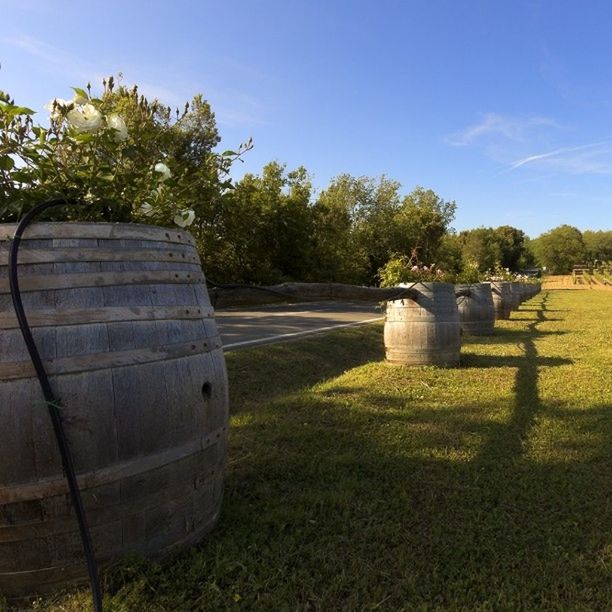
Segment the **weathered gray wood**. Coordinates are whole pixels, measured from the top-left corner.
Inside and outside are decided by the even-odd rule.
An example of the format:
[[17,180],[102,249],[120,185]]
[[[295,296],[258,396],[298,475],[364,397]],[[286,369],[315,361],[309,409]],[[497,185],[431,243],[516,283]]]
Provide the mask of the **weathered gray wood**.
[[[48,375],[69,374],[98,370],[102,368],[122,368],[128,366],[147,364],[174,359],[190,355],[196,355],[220,348],[222,344],[219,335],[217,337],[205,340],[195,340],[159,348],[146,348],[100,353],[95,352],[76,356],[43,360]],[[7,381],[35,377],[35,369],[29,360],[11,362],[7,361],[0,362],[0,380]],[[75,348],[75,351],[84,350],[85,345],[81,345],[80,349]],[[79,340],[87,341],[87,339],[80,338]]]
[[432,365],[451,366],[459,364],[460,350],[460,327],[458,310],[453,285],[447,283],[434,282],[415,284],[414,288],[418,293],[416,300],[408,299],[391,301],[387,303],[384,331],[384,338],[387,360],[391,363],[407,365]]
[[[205,435],[198,437],[191,436],[183,445],[168,447],[161,451],[144,456],[137,462],[129,460],[119,461],[114,457],[112,462],[108,462],[108,467],[102,468],[94,466],[93,471],[78,474],[78,480],[80,487],[84,490],[95,488],[135,476],[141,479],[149,473],[165,466],[174,464],[201,452],[216,445],[221,437],[225,436],[227,431],[227,425],[223,425],[217,429],[208,430]],[[68,494],[68,486],[64,477],[54,477],[24,484],[23,483],[0,487],[0,504],[13,504],[20,502],[45,499],[64,494]],[[19,522],[18,518],[13,518],[10,525],[2,528],[5,533],[4,538],[8,540],[11,526]],[[27,524],[34,522],[28,519]]]
[[492,296],[491,287],[489,283],[476,283],[467,285],[455,285],[455,293],[457,300],[461,330],[468,335],[489,335],[494,333],[495,313]]
[[[116,307],[52,310],[39,310],[32,313],[28,316],[29,327],[53,327],[91,323],[148,320],[146,321],[173,319],[201,319],[213,317],[214,313],[213,308],[164,306],[154,307]],[[0,330],[16,329],[18,325],[14,312],[2,312],[0,316]]]
[[[198,540],[213,527],[219,515],[227,441],[228,397],[224,358],[204,280],[190,236],[186,232],[118,224],[34,224],[25,234],[19,267],[24,304],[54,389],[62,400],[61,413],[71,446],[98,557],[103,563],[129,553],[165,555]],[[11,597],[30,595],[86,578],[80,541],[47,410],[16,324],[10,295],[0,291],[0,591]],[[0,287],[8,287],[6,265],[0,265]],[[0,264],[9,246],[0,239]],[[0,238],[12,233],[10,227],[0,226]]]
[[[83,239],[103,239],[146,240],[184,244],[196,244],[193,238],[188,232],[139,224],[113,223],[51,222],[49,223],[37,223],[28,227],[23,235],[23,239],[46,239],[53,238],[66,239],[70,238]],[[12,239],[18,224],[0,224],[0,241]]]
[[[106,248],[55,249],[51,250],[30,249],[25,248],[19,252],[18,259],[20,263],[48,263],[81,262],[122,261],[163,261],[193,263],[198,263],[197,253],[191,248],[183,250],[168,248],[163,250],[159,249],[152,250],[126,249],[121,250]],[[8,265],[9,248],[5,248],[0,253],[0,265]]]
[[511,283],[507,281],[492,281],[491,283],[492,296],[495,312],[495,316],[497,320],[506,320],[510,318],[512,307]]
[[[112,286],[159,283],[174,283],[178,284],[203,282],[204,278],[201,273],[195,272],[162,270],[158,271],[137,272],[131,271],[93,274],[89,273],[71,273],[60,276],[29,276],[25,275],[19,279],[20,291],[25,292],[59,289],[67,289],[73,287],[83,288],[89,287]],[[10,293],[8,278],[0,278],[0,293]]]

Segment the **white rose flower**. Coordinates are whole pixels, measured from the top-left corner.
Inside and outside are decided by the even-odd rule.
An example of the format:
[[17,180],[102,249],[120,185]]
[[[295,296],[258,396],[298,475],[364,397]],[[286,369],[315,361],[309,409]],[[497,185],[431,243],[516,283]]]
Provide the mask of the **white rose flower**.
[[74,105],[72,101],[67,100],[60,98],[54,98],[47,104],[43,107],[50,113],[51,119],[56,120],[61,119],[63,110],[67,110],[73,107]]
[[103,115],[91,104],[86,104],[84,105],[73,109],[68,112],[67,117],[70,124],[79,132],[94,133],[102,127],[103,123]]
[[161,174],[160,181],[164,182],[172,176],[171,172],[167,165],[163,163],[159,162],[154,167],[154,171]]
[[128,137],[128,130],[126,125],[124,121],[120,116],[116,114],[112,114],[107,117],[107,126],[115,130],[115,135],[114,137],[116,142],[120,142],[125,141]]
[[180,227],[184,228],[191,225],[195,219],[195,212],[190,209],[188,210],[184,210],[178,213],[174,218],[174,223]]

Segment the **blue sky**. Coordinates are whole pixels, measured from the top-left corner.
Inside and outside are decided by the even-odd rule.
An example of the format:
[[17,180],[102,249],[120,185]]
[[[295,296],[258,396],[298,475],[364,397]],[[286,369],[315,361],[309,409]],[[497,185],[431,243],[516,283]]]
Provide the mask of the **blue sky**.
[[564,222],[582,229],[612,229],[612,1],[385,0],[241,0],[172,2],[0,0],[0,86],[19,102],[39,110],[53,97],[71,97],[70,87],[99,82],[104,75],[123,72],[125,84],[139,83],[143,92],[177,106],[200,91],[213,105],[225,149],[253,137],[255,146],[235,173],[259,172],[265,163],[276,159],[292,168],[304,164],[320,190],[338,173],[373,176],[384,174],[401,182],[406,193],[418,184],[435,190],[442,198],[458,202],[455,229],[511,224],[533,237]]

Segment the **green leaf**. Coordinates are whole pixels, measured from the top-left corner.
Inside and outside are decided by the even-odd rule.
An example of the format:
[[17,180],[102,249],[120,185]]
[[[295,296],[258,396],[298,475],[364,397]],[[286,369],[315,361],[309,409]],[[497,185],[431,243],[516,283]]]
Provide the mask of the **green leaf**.
[[23,170],[17,170],[11,174],[11,178],[15,181],[21,183],[26,183],[31,181],[32,177],[30,172]]
[[14,160],[8,155],[3,155],[5,156],[0,156],[0,169],[4,170],[9,171],[13,169],[15,164]]
[[88,100],[89,99],[89,95],[88,94],[84,89],[76,87],[72,87],[72,89],[77,95],[78,96],[82,97]]
[[0,108],[3,114],[7,117],[9,121],[21,114],[21,110],[30,110],[24,108],[26,107],[21,107],[15,106],[11,104],[3,104]]
[[17,115],[21,115],[25,114],[30,115],[37,114],[33,110],[27,107],[21,106],[14,106],[11,110],[10,112],[15,116]]
[[229,150],[225,150],[221,155],[225,157],[234,156],[238,155],[237,154],[235,151]]
[[80,133],[75,131],[71,134],[71,136],[75,141],[85,143],[90,142],[94,139],[94,135],[90,133],[84,132]]

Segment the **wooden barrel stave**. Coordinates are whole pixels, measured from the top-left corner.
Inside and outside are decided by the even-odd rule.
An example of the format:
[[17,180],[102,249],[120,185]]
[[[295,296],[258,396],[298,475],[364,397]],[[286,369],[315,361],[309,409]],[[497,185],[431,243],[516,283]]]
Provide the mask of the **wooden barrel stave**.
[[[222,351],[197,256],[186,234],[148,227],[144,233],[153,241],[140,237],[140,229],[124,225],[131,238],[120,238],[120,227],[102,228],[111,238],[100,238],[100,230],[87,224],[59,224],[50,232],[40,224],[33,227],[37,239],[23,241],[24,264],[20,264],[20,279],[42,279],[42,288],[32,284],[22,294],[27,314],[38,321],[32,330],[44,359],[57,371],[50,379],[64,405],[62,409],[93,534],[97,554],[103,562],[131,552],[161,555],[201,538],[216,522],[220,508],[227,437],[227,380]],[[0,591],[11,596],[31,595],[85,576],[80,542],[47,412],[36,380],[30,377],[5,380],[0,376],[0,417],[7,436],[6,456],[20,457],[18,462],[0,462]],[[28,359],[12,310],[9,294],[0,286],[0,372]],[[67,279],[81,279],[83,275],[102,276],[102,284],[81,287],[69,286]],[[88,251],[82,256],[89,260],[97,247],[105,253],[103,261],[75,261],[70,249]],[[117,284],[134,271],[143,284]],[[0,243],[0,264],[4,264],[7,242]],[[64,286],[44,288],[59,275]],[[126,261],[111,259],[124,248]],[[161,308],[161,316],[148,321],[147,317]],[[6,279],[6,265],[0,265],[0,279]],[[83,227],[83,237],[75,235],[75,225]],[[67,225],[72,238],[60,238]],[[169,275],[176,272],[183,276],[175,282]],[[107,364],[95,370],[96,359]],[[38,257],[35,250],[52,250]],[[60,249],[55,262],[52,249]]]
[[506,320],[510,318],[512,307],[512,301],[510,283],[506,281],[492,281],[491,284],[493,304],[494,302],[495,316],[496,320]]

